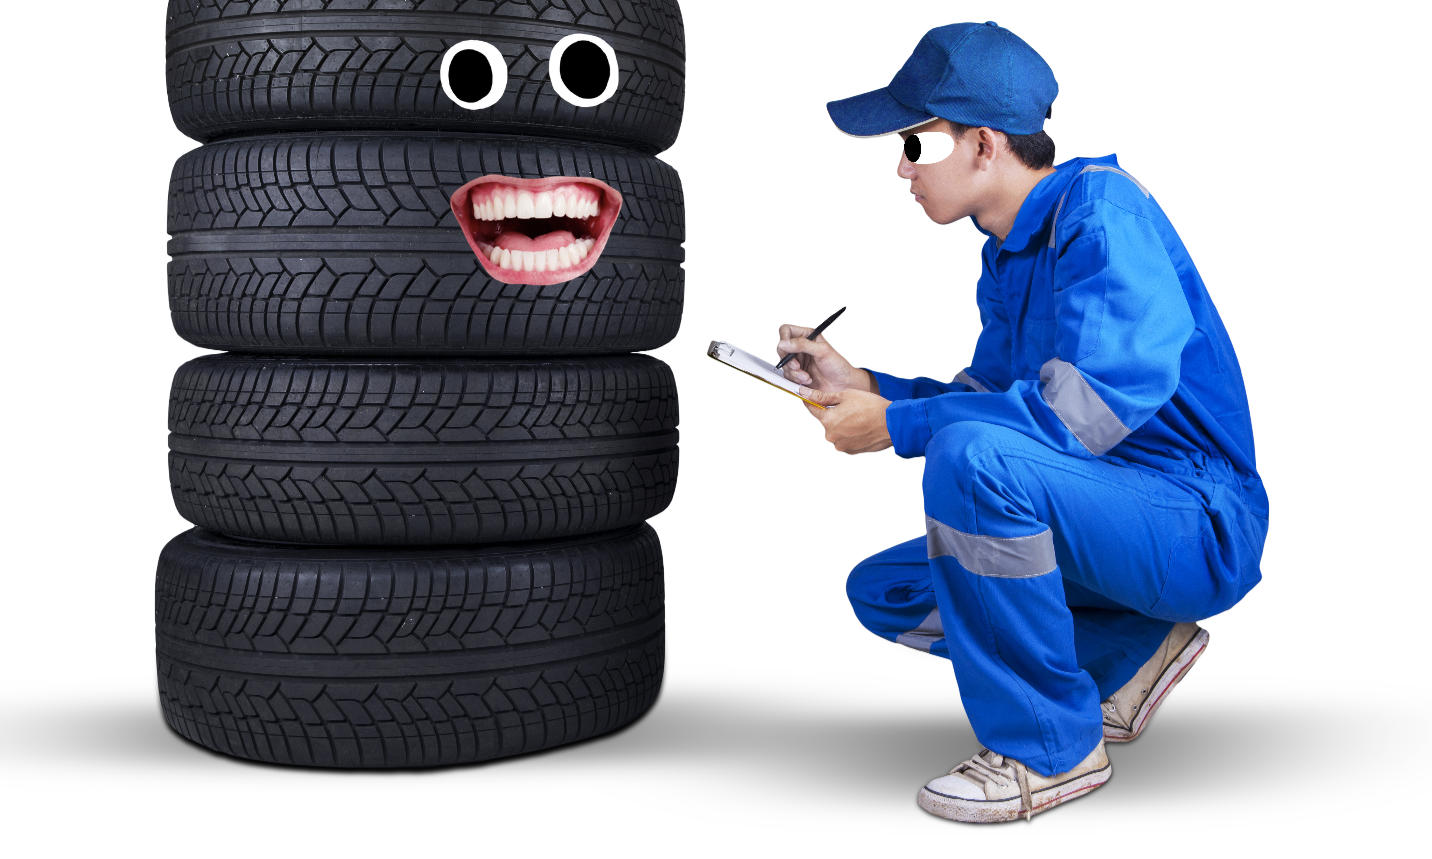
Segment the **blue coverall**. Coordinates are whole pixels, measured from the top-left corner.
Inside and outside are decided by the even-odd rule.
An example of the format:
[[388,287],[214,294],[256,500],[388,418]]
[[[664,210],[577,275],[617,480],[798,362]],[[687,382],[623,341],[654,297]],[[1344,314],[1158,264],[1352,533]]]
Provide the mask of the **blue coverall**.
[[1202,619],[1228,609],[1261,579],[1259,561],[1267,529],[1267,498],[1256,470],[1249,408],[1234,349],[1194,264],[1159,205],[1112,157],[1067,160],[1030,191],[1003,243],[991,235],[983,250],[977,297],[983,327],[971,365],[949,383],[872,373],[889,405],[885,418],[896,452],[903,457],[924,457],[925,535],[864,560],[849,577],[848,593],[860,622],[884,638],[951,659],[971,726],[982,744],[1047,776],[1070,770],[1095,748],[1102,734],[1101,700],[1122,686],[1155,651],[1175,622]]

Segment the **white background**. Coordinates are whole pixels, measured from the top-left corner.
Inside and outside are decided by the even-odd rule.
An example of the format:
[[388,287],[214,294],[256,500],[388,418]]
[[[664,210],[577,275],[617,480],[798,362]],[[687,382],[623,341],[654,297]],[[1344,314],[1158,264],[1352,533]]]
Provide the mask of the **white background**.
[[[170,733],[158,712],[153,659],[152,579],[159,548],[188,525],[174,513],[165,476],[166,398],[173,370],[199,352],[172,333],[165,299],[165,194],[172,160],[195,145],[172,128],[164,93],[163,2],[16,3],[7,9],[5,176],[5,621],[0,743],[0,848],[13,855],[405,854],[732,855],[997,855],[1003,849],[1097,855],[1396,848],[1416,827],[1428,797],[1424,407],[1428,220],[1425,20],[1380,4],[846,3],[687,1],[688,104],[680,142],[663,157],[681,171],[688,207],[687,305],[681,336],[655,354],[675,368],[682,396],[682,464],[675,504],[654,522],[666,549],[668,673],[659,703],[628,731],[544,754],[440,771],[360,774],[261,766],[210,753]],[[1114,153],[1163,205],[1197,261],[1241,357],[1273,516],[1261,585],[1231,612],[1208,621],[1212,647],[1138,742],[1110,750],[1115,774],[1106,788],[1030,823],[978,829],[931,818],[913,803],[918,786],[976,750],[948,663],[879,641],[857,625],[844,596],[845,573],[864,556],[922,533],[919,463],[886,452],[852,458],[833,452],[798,402],[703,357],[713,337],[768,353],[780,322],[811,324],[847,304],[829,339],[855,361],[900,374],[949,378],[966,364],[978,328],[973,298],[981,236],[968,224],[932,225],[894,175],[897,141],[848,139],[830,125],[823,103],[885,85],[928,27],[990,17],[1024,37],[1054,68],[1062,90],[1047,128],[1063,158]]]

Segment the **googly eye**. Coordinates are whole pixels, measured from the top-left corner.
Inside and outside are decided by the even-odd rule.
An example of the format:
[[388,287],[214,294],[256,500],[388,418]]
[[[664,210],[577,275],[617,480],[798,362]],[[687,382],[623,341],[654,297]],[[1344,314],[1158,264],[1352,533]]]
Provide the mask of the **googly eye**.
[[441,67],[441,81],[444,92],[454,102],[465,109],[474,110],[486,108],[497,102],[505,92],[507,81],[507,68],[502,54],[494,45],[478,40],[466,40],[453,45],[444,54]]
[[603,103],[614,94],[618,81],[618,66],[615,52],[603,39],[587,34],[572,34],[563,38],[554,46],[549,59],[549,74],[553,87],[562,99],[579,107],[591,107]]
[[939,131],[927,131],[917,134],[911,134],[905,139],[904,146],[905,157],[912,163],[927,164],[937,163],[948,157],[954,150],[954,138],[947,133]]

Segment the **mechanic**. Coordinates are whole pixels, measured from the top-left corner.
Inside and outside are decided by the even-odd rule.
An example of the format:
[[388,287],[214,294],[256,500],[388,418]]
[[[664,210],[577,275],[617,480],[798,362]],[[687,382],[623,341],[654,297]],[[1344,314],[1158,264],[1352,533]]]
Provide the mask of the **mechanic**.
[[901,457],[924,457],[925,535],[865,559],[849,576],[848,591],[858,619],[880,637],[951,660],[968,718],[983,749],[919,791],[920,807],[942,817],[976,823],[1026,818],[1102,786],[1111,771],[1104,743],[1132,741],[1207,644],[1208,633],[1194,623],[1232,607],[1261,577],[1259,562],[1267,528],[1267,499],[1255,467],[1251,415],[1232,342],[1185,247],[1149,191],[1111,156],[1054,163],[1054,143],[1042,130],[1059,89],[1050,68],[1031,47],[991,21],[948,25],[928,31],[888,87],[827,104],[835,125],[854,137],[899,134],[904,143],[897,171],[931,220],[946,225],[968,216],[986,237],[976,295],[982,326],[971,363],[950,382],[900,378],[852,366],[824,337],[806,341],[810,328],[782,325],[777,354],[799,353],[783,371],[827,411],[807,405],[837,450],[857,454],[893,447]]

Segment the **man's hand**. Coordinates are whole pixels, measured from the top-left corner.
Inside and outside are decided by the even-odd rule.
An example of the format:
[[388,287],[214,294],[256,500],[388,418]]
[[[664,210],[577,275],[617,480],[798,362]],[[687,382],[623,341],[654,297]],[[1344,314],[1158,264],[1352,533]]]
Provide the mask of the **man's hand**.
[[801,356],[794,358],[781,369],[784,377],[801,385],[827,392],[853,390],[871,392],[876,389],[873,378],[867,372],[855,367],[832,348],[823,335],[812,341],[804,337],[815,329],[791,325],[782,325],[779,330],[781,339],[777,346],[778,357],[783,358],[793,351]]
[[825,437],[838,451],[851,454],[879,451],[892,446],[885,419],[885,410],[892,402],[868,391],[849,389],[837,392],[810,390],[803,386],[800,391],[803,396],[831,408],[821,409],[807,403],[806,408],[825,426]]

